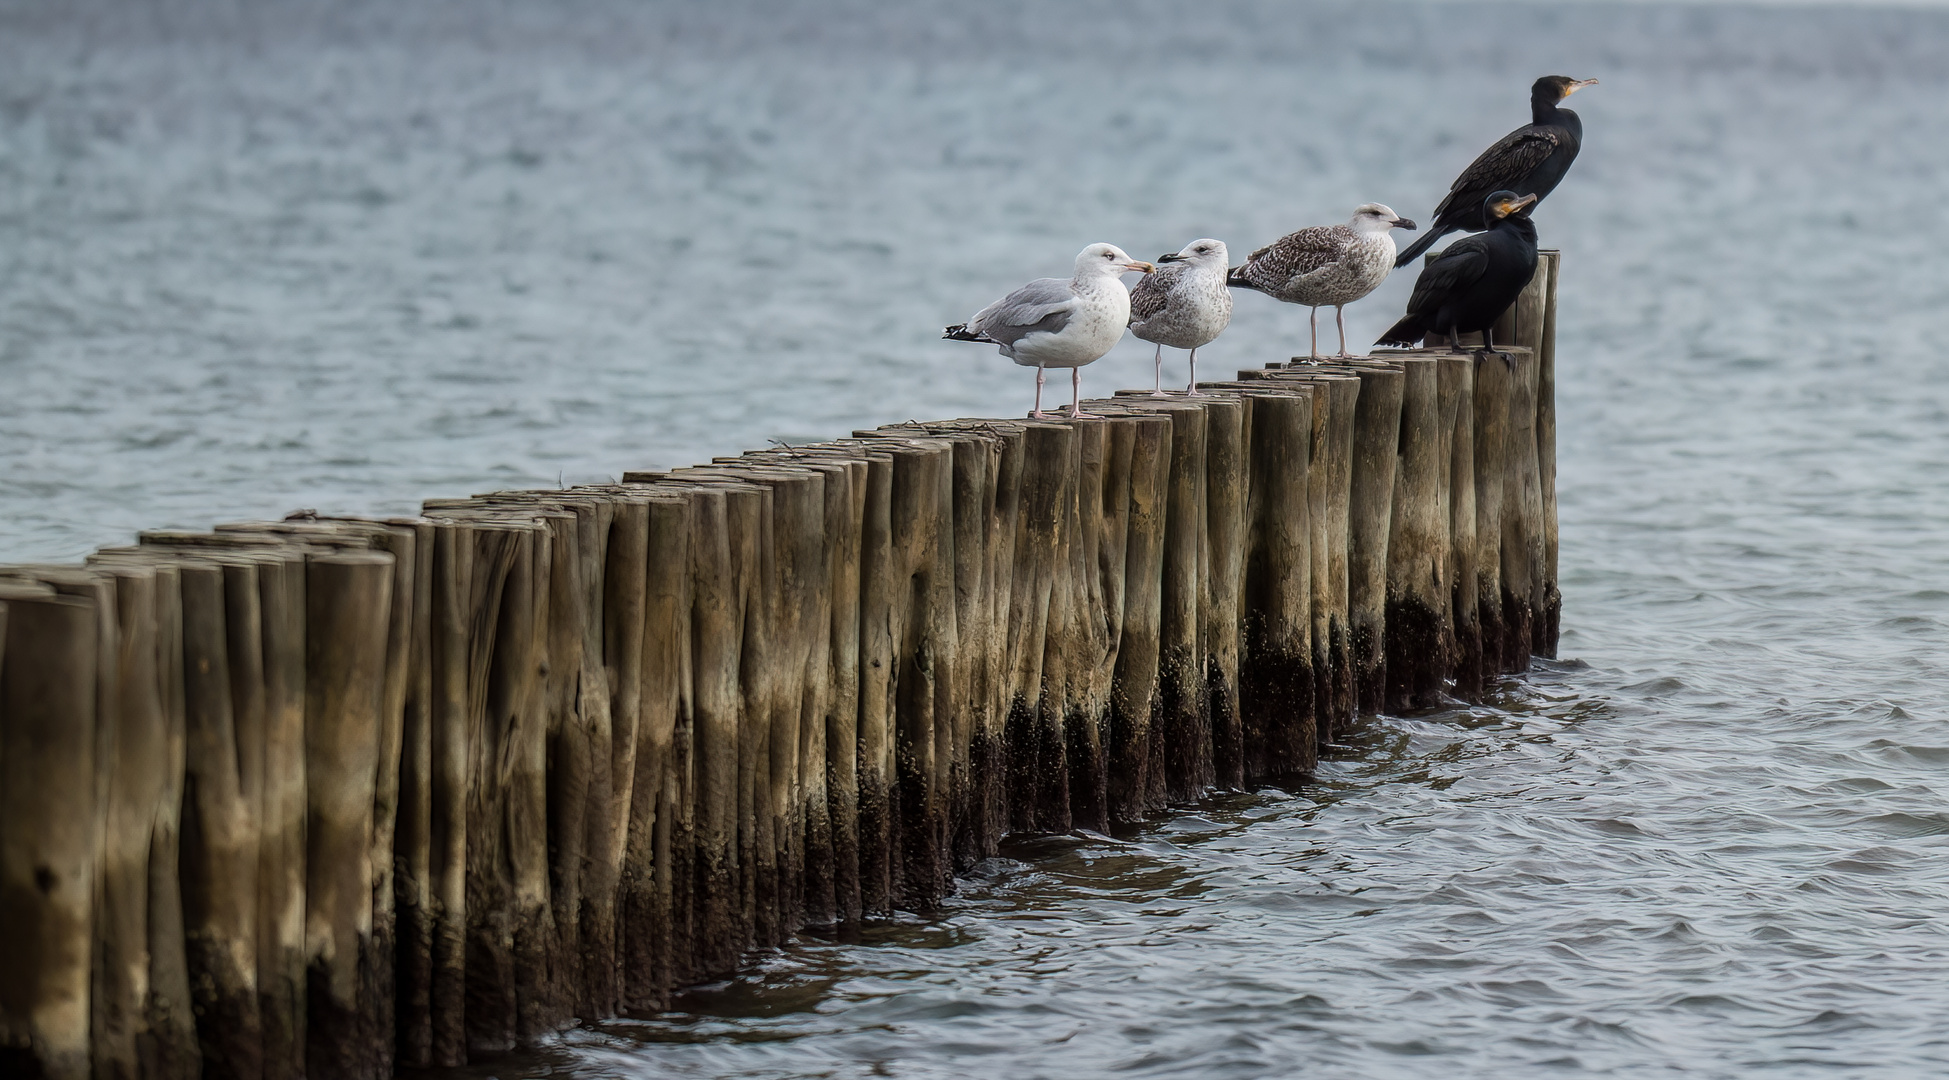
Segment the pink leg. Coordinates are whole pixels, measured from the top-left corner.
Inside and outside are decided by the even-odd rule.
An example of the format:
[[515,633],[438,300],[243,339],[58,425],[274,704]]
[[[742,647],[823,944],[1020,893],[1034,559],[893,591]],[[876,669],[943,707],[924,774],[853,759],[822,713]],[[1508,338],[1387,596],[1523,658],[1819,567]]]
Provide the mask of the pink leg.
[[1164,397],[1168,396],[1161,388],[1161,344],[1157,344],[1154,363],[1155,367],[1155,385],[1152,397]]
[[1196,350],[1194,347],[1190,352],[1189,362],[1190,372],[1190,379],[1186,392],[1186,396],[1208,396],[1197,390],[1197,385],[1195,371],[1195,358]]
[[1343,308],[1336,304],[1336,322],[1338,327],[1340,340],[1340,349],[1336,357],[1346,359],[1354,358],[1348,351],[1346,345],[1346,333],[1344,325]]
[[1040,402],[1045,379],[1045,370],[1042,366],[1038,365],[1036,381],[1035,407],[1029,416],[1034,419],[1052,419],[1052,417],[1041,409]]
[[1317,307],[1312,307],[1311,312],[1311,346],[1309,352],[1309,358],[1316,363],[1321,359],[1318,352],[1317,341]]
[[1073,399],[1069,419],[1102,418],[1096,414],[1083,412],[1080,403],[1080,366],[1072,368],[1072,381]]

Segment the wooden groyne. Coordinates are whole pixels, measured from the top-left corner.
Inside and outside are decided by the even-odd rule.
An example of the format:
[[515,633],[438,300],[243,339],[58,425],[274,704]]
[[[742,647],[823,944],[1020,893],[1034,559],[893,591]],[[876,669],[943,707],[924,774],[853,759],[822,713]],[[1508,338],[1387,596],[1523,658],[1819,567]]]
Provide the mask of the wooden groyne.
[[1475,697],[1557,641],[1553,370],[1555,253],[1506,320],[1514,361],[1425,353],[1247,371],[1197,397],[1126,394],[1094,405],[1100,421],[971,420],[897,425],[597,486],[430,501],[420,517],[384,521],[308,518],[147,535],[74,566],[0,569],[0,1076],[72,1080],[362,1078],[503,1051],[580,1019],[650,1009],[805,926],[848,926],[896,908],[927,910],[1006,835],[1108,828],[1215,789],[1304,774],[1359,714]]

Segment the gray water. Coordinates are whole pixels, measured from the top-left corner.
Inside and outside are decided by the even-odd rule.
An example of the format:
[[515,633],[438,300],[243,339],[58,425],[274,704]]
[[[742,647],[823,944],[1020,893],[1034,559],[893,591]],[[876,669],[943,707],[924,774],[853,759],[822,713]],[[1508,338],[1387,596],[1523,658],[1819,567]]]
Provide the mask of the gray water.
[[[0,5],[0,560],[71,559],[139,529],[318,510],[405,513],[426,496],[581,481],[905,418],[1020,413],[1030,374],[938,330],[1099,239],[1148,257],[1209,235],[1242,250],[1375,199],[1421,219],[1472,154],[1523,119],[1526,84],[1547,71],[1603,80],[1575,99],[1590,133],[1576,170],[1536,215],[1546,245],[1562,248],[1560,403],[1564,653],[1481,706],[1367,720],[1306,785],[1224,795],[1123,836],[1044,839],[975,869],[944,913],[877,926],[859,943],[808,941],[681,999],[678,1012],[605,1024],[467,1075],[609,1077],[1909,1077],[1949,1073],[1949,544],[1949,372],[1940,358],[1949,293],[1949,11],[1706,6],[1068,3],[674,4],[493,2]],[[1205,371],[1262,364],[1304,349],[1305,312],[1246,295]],[[1150,350],[1131,340],[1085,372],[1087,390],[1148,382]],[[1411,282],[1399,277],[1347,317],[1361,342],[1398,314]]]

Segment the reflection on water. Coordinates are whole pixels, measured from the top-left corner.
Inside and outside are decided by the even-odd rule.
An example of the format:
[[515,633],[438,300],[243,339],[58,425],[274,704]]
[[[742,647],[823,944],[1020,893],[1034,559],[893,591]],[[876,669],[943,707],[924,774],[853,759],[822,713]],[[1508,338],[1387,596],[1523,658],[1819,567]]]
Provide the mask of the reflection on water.
[[[1537,215],[1545,243],[1565,249],[1559,374],[1565,654],[1482,706],[1368,720],[1306,785],[1223,795],[1122,836],[1042,839],[974,869],[945,911],[756,959],[741,977],[690,992],[672,1014],[602,1024],[466,1076],[687,1077],[1934,1076],[1949,1064],[1942,1019],[1949,833],[1949,369],[1941,361],[1949,244],[1949,12],[1632,5],[956,4],[357,2],[259,4],[0,4],[0,559],[71,557],[140,529],[317,508],[401,512],[427,496],[602,477],[902,418],[1015,413],[1028,403],[1023,371],[937,337],[940,327],[1099,239],[1144,256],[1212,235],[1241,250],[1374,198],[1421,218],[1472,154],[1522,119],[1524,87],[1547,70],[1603,80],[1576,100],[1588,132],[1577,168]],[[1208,358],[1214,371],[1288,356],[1304,338],[1304,313],[1247,295]],[[1150,350],[1130,341],[1085,374],[1092,390],[1148,382]],[[1391,321],[1412,283],[1400,276],[1347,314],[1355,339]]]

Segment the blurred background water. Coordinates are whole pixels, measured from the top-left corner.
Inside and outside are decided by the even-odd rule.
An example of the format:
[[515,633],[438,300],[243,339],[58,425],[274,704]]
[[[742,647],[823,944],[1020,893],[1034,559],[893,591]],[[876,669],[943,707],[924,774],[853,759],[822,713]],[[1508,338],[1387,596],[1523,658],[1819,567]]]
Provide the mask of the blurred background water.
[[[551,1047],[465,1075],[612,1077],[1936,1076],[1949,1070],[1949,626],[1949,373],[1941,359],[1949,297],[1949,10],[1632,4],[997,2],[836,3],[447,0],[239,3],[0,2],[0,560],[72,559],[135,531],[288,511],[410,512],[423,497],[604,478],[893,420],[1022,412],[1032,376],[938,330],[1100,239],[1147,258],[1209,235],[1238,252],[1375,199],[1424,220],[1461,165],[1525,117],[1527,84],[1545,72],[1603,80],[1574,100],[1588,128],[1582,159],[1536,216],[1546,245],[1564,248],[1559,369],[1565,659],[1508,684],[1490,705],[1368,720],[1308,784],[1217,797],[1125,836],[1038,840],[976,869],[944,913],[877,926],[862,942],[808,941],[681,1000],[679,1011],[576,1030]],[[1304,350],[1305,311],[1245,295],[1204,371],[1259,365]],[[1087,391],[1148,381],[1150,348],[1131,339],[1085,373]],[[1347,314],[1358,342],[1391,322],[1412,283],[1402,275]]]

